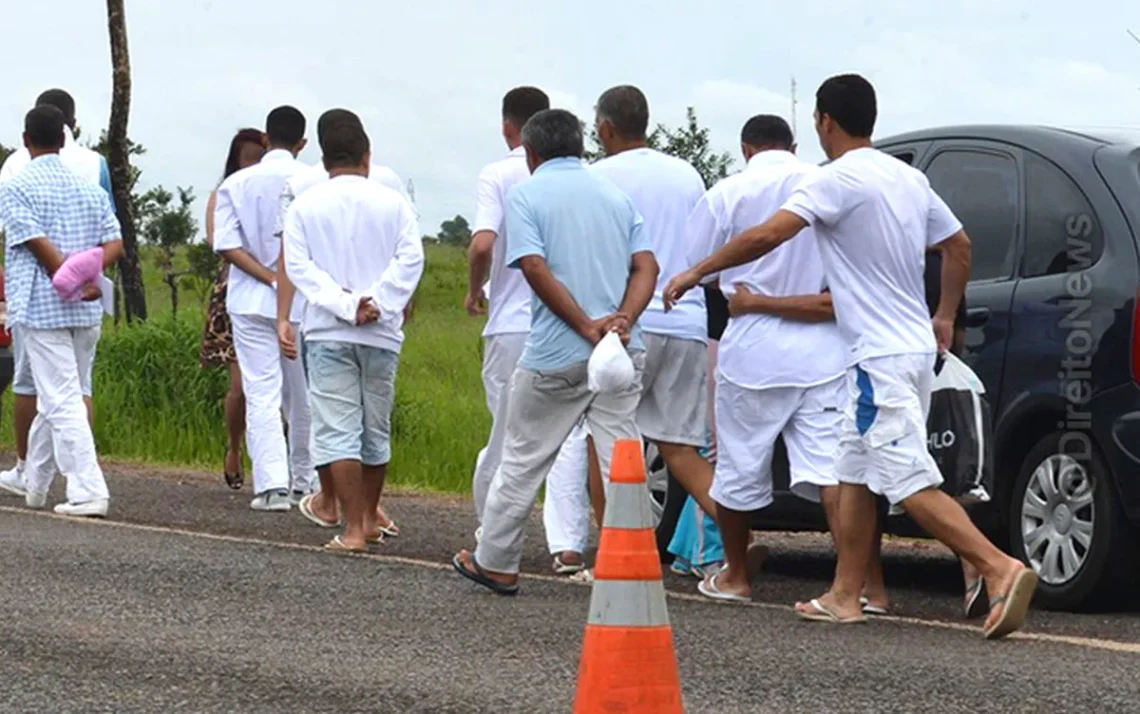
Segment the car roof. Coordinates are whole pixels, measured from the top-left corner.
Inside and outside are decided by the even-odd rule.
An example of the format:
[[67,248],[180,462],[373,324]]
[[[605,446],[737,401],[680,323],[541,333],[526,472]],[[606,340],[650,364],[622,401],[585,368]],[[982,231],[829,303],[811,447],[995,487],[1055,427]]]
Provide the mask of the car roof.
[[937,127],[901,133],[876,141],[876,145],[880,146],[946,139],[989,139],[1024,145],[1034,145],[1057,142],[1077,143],[1116,144],[1140,146],[1140,128],[1118,127],[1061,127],[1042,125],[989,124]]

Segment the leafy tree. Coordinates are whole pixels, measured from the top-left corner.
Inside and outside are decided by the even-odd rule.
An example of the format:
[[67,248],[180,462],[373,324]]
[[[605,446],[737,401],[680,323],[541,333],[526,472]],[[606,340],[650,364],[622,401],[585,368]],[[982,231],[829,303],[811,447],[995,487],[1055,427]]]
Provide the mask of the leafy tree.
[[179,305],[179,287],[184,277],[191,275],[191,270],[176,270],[175,257],[180,249],[191,244],[198,231],[198,224],[191,212],[194,197],[192,189],[179,187],[177,204],[173,194],[161,186],[148,190],[137,202],[142,241],[156,249],[156,263],[163,271],[164,281],[170,289],[172,312],[176,317]]
[[[728,175],[734,163],[733,157],[726,152],[716,153],[712,150],[709,139],[709,128],[700,126],[694,107],[688,107],[685,125],[671,129],[660,123],[647,137],[646,143],[649,147],[680,158],[688,162],[698,171],[705,183],[706,187],[710,187]],[[585,154],[587,161],[594,162],[604,157],[604,151],[595,128],[590,127],[589,146]]]
[[468,246],[472,237],[472,233],[468,222],[462,215],[457,215],[453,219],[444,221],[441,225],[437,239],[441,244],[462,247]]

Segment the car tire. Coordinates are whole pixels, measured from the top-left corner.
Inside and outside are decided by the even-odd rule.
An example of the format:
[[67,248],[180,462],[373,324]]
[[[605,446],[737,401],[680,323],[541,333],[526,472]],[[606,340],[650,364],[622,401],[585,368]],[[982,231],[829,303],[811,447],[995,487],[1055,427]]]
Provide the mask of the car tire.
[[1031,565],[1042,576],[1035,603],[1048,609],[1073,610],[1091,606],[1112,592],[1119,579],[1130,574],[1130,568],[1124,566],[1133,560],[1133,534],[1120,504],[1110,471],[1095,444],[1091,444],[1087,460],[1082,453],[1079,458],[1062,448],[1063,433],[1057,432],[1044,438],[1030,450],[1024,461],[1013,488],[1009,504],[1009,545],[1014,556]]

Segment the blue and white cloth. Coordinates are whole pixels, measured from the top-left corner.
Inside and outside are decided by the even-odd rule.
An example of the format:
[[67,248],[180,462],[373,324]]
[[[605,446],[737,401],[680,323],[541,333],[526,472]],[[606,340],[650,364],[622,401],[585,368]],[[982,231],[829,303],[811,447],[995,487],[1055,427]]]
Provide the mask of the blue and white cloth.
[[65,256],[120,239],[120,227],[106,192],[67,168],[55,153],[35,158],[14,178],[0,186],[0,221],[5,227],[7,236],[5,273],[9,324],[21,324],[37,329],[55,329],[97,326],[102,322],[102,307],[98,301],[65,303],[53,288],[50,278],[26,244],[31,240],[47,237]]

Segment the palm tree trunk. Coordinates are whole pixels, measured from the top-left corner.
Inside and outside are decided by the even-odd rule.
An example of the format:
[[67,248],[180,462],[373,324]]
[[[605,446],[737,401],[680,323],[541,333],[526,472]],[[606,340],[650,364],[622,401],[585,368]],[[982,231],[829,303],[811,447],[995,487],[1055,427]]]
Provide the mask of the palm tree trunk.
[[113,75],[111,111],[107,135],[110,156],[109,165],[118,218],[120,223],[124,248],[123,256],[119,263],[124,305],[127,321],[146,320],[147,312],[144,289],[138,252],[138,245],[130,192],[131,172],[127,134],[131,95],[131,76],[124,6],[124,0],[107,0],[108,23]]

